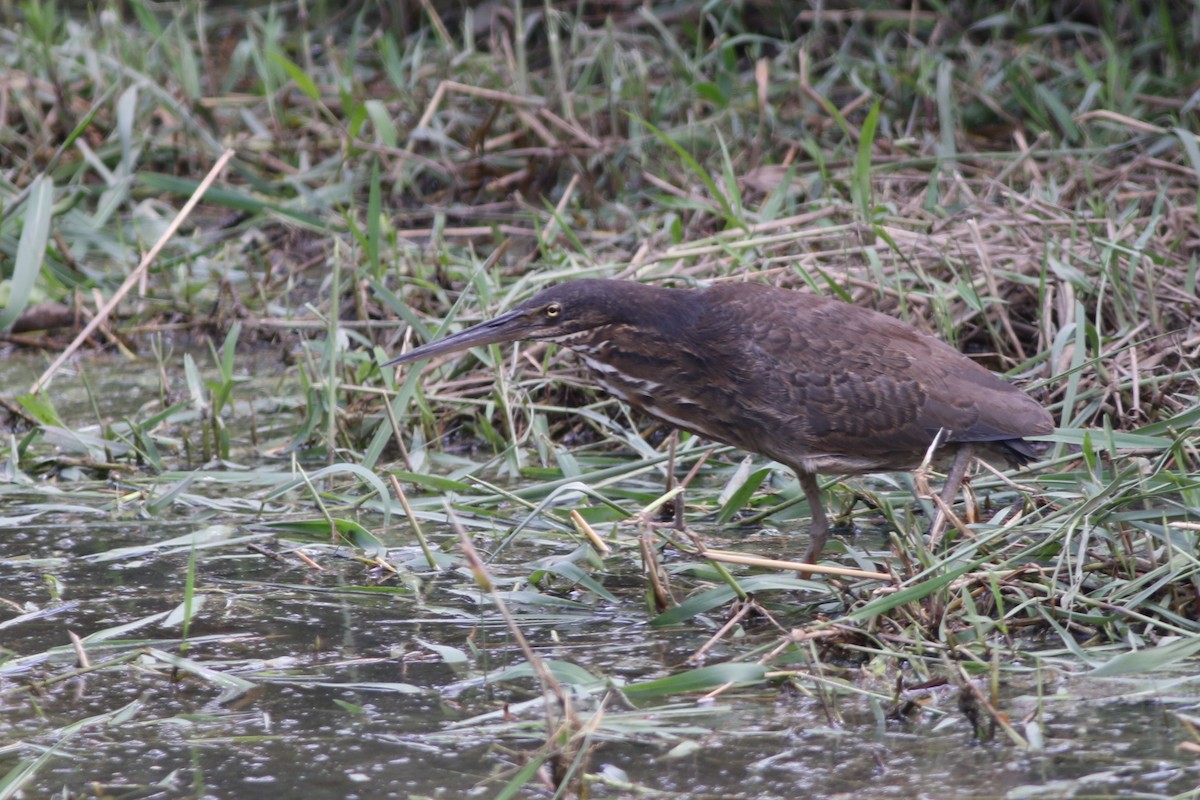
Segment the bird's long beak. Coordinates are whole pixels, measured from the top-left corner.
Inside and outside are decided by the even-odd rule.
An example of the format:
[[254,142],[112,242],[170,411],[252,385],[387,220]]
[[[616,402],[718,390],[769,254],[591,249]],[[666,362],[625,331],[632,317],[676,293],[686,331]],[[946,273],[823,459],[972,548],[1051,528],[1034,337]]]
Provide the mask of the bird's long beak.
[[515,341],[526,337],[529,329],[526,315],[522,310],[517,309],[471,327],[458,333],[434,342],[423,345],[384,363],[383,367],[403,364],[480,346]]

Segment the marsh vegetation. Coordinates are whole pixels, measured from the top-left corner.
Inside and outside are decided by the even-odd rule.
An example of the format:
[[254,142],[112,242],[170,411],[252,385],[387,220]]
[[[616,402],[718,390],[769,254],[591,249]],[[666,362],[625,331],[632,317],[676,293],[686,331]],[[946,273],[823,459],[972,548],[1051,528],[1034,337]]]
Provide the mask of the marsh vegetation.
[[[1200,16],[1185,3],[809,5],[780,2],[273,4],[246,7],[123,2],[86,9],[31,0],[0,6],[0,398],[6,435],[0,479],[0,797],[416,796],[791,797],[797,784],[867,797],[1197,796],[1200,484],[1200,139]],[[378,366],[388,355],[510,308],[545,285],[583,276],[685,286],[749,280],[836,297],[910,321],[1020,384],[1055,416],[1047,457],[1030,471],[974,474],[957,525],[930,547],[927,474],[822,481],[835,528],[825,558],[876,577],[824,576],[703,558],[698,544],[754,558],[796,558],[809,511],[788,471],[643,419],[594,389],[581,363],[552,345],[493,348],[398,372]],[[659,525],[679,501],[693,538]]]

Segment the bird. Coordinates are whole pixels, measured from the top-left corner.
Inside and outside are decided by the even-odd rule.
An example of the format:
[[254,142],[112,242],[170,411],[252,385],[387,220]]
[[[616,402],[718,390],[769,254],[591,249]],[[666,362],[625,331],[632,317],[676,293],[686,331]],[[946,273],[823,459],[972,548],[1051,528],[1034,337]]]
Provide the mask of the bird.
[[649,416],[696,435],[770,458],[794,471],[813,516],[803,562],[815,565],[825,545],[829,526],[816,476],[915,470],[934,452],[936,465],[950,464],[942,500],[951,503],[974,456],[1018,467],[1038,459],[1042,447],[1025,439],[1053,432],[1053,417],[1039,402],[942,341],[886,314],[817,294],[751,282],[723,282],[700,288],[675,288],[617,279],[579,279],[552,285],[500,315],[386,361],[383,366],[406,364],[479,346],[525,340],[552,341],[576,353],[605,391]]

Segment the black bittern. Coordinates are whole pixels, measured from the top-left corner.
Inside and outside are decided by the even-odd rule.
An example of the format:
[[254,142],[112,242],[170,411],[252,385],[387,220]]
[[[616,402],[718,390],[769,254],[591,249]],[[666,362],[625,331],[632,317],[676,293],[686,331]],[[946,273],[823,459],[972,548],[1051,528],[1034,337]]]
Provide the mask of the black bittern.
[[887,315],[811,294],[749,283],[722,284],[703,289],[673,289],[618,280],[577,280],[548,288],[504,314],[390,360],[385,365],[403,364],[472,347],[521,340],[551,340],[577,353],[607,392],[657,419],[697,435],[768,457],[793,469],[811,507],[810,542],[803,559],[814,564],[825,543],[828,526],[816,474],[844,475],[918,468],[936,443],[936,463],[950,465],[943,501],[952,501],[974,454],[1018,467],[1038,457],[1038,449],[1022,437],[1051,433],[1053,418],[1039,403],[945,343]]

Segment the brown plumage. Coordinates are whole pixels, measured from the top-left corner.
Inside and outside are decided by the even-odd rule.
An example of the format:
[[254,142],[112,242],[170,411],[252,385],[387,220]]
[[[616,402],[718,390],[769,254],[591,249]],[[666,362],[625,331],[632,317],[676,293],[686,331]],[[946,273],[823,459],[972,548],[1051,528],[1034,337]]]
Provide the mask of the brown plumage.
[[578,280],[550,287],[501,316],[393,359],[384,366],[405,363],[476,346],[527,339],[556,341],[579,354],[605,390],[654,417],[698,435],[769,457],[793,469],[811,504],[813,519],[805,562],[814,563],[825,542],[827,524],[815,475],[914,469],[942,430],[941,463],[954,458],[944,499],[952,499],[973,453],[1019,466],[1037,457],[1037,450],[1022,437],[1050,434],[1054,421],[1042,405],[943,342],[887,315],[811,294],[748,283],[724,284],[697,290],[673,289],[615,280]]

